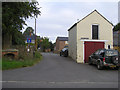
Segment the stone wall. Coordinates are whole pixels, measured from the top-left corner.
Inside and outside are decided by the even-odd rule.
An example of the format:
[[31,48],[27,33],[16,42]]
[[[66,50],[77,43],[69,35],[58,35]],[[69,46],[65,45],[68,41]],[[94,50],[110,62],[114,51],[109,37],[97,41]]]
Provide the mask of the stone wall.
[[3,50],[2,52],[2,56],[3,58],[6,54],[7,58],[9,54],[9,56],[14,56],[11,58],[18,59],[18,50],[10,49],[7,50]]
[[30,46],[29,49],[30,47],[30,51],[29,52],[27,51],[28,47],[24,45],[15,45],[11,47],[13,49],[17,49],[19,53],[18,55],[18,59],[32,58],[33,58],[33,56],[34,46]]

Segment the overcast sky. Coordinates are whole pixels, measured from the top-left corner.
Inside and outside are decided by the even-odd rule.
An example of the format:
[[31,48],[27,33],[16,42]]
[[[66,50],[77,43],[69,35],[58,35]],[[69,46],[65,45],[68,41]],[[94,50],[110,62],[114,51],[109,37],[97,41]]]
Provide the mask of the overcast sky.
[[[85,2],[78,0],[70,1],[58,1],[60,2],[54,1],[48,1],[50,2],[43,0],[45,1],[40,1],[38,0],[39,4],[39,7],[43,7],[39,10],[41,11],[41,16],[38,17],[36,22],[37,29],[36,27],[37,33],[37,35],[44,36],[42,37],[47,37],[54,43],[57,37],[60,36],[68,36],[68,31],[67,31],[73,24],[77,22],[77,19],[81,20],[83,18],[90,13],[95,10],[95,9],[111,22],[115,25],[118,23],[118,0],[106,0],[106,3],[105,0],[88,0],[90,1],[86,0]],[[33,19],[28,19],[26,22],[28,26],[33,27],[33,29],[35,28],[34,24],[35,20]],[[27,27],[27,26],[25,26],[25,30]]]

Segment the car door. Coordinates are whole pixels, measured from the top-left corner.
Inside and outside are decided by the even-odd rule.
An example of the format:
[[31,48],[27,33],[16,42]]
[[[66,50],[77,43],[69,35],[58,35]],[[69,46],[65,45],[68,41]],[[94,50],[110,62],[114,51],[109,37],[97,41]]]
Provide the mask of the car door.
[[93,58],[93,62],[95,65],[99,56],[99,50],[97,50],[94,54],[93,52],[92,60]]
[[99,59],[103,60],[103,59],[105,55],[105,51],[104,50],[100,50],[99,55]]

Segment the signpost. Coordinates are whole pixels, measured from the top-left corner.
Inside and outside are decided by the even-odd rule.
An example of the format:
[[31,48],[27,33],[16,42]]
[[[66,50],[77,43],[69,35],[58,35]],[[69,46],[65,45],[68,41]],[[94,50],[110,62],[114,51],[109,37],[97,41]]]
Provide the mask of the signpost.
[[29,43],[31,43],[31,38],[27,38],[28,47],[27,52],[30,52],[30,47]]
[[31,43],[31,38],[27,38],[27,43]]

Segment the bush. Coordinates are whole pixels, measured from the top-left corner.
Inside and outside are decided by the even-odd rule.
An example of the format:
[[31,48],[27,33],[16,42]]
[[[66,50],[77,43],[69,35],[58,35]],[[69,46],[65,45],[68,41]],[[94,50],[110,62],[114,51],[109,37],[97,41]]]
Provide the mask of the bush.
[[35,54],[35,58],[41,58],[41,56],[40,52],[36,51]]
[[22,60],[18,60],[6,58],[2,58],[2,70],[12,69],[16,68],[25,67],[32,66],[39,62],[42,58],[42,54],[41,56],[40,52],[36,51],[35,53],[35,57],[34,58],[26,57],[28,56],[24,57],[23,58]]

